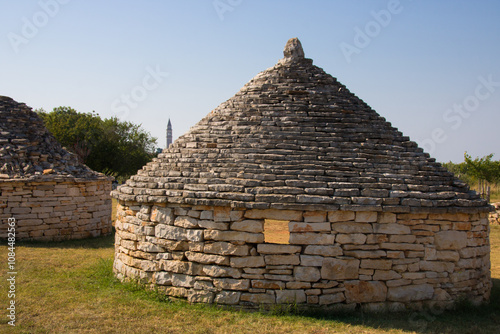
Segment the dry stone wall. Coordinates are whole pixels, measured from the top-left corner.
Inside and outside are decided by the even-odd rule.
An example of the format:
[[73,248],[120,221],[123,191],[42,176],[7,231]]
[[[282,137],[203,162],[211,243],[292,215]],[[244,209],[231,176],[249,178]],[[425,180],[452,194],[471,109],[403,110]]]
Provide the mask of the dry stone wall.
[[2,222],[0,229],[1,238],[7,238],[7,226],[6,221],[10,218],[16,219],[16,238],[26,240],[33,240],[54,241],[70,239],[78,239],[106,235],[112,233],[111,214],[111,199],[109,195],[111,188],[111,182],[109,178],[92,179],[79,179],[56,177],[34,180],[24,180],[20,179],[4,180],[0,183],[0,215]]
[[[120,279],[134,278],[156,286],[170,296],[187,298],[188,301],[254,307],[263,304],[295,303],[311,307],[331,307],[353,309],[358,303],[368,310],[399,310],[407,308],[419,308],[427,304],[437,304],[447,308],[462,295],[477,303],[488,300],[491,287],[488,230],[488,213],[401,213],[358,211],[320,211],[268,210],[205,206],[146,205],[135,202],[119,202],[116,231],[114,271]],[[265,219],[285,220],[289,222],[289,244],[265,243]]]
[[490,224],[493,225],[500,225],[500,203],[495,203],[493,204],[494,210],[491,211],[489,215]]

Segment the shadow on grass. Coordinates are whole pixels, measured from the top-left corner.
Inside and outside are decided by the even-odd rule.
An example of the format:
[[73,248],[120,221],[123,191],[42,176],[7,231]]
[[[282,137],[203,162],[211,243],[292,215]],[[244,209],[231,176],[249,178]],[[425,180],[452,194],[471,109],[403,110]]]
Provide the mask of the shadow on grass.
[[114,232],[113,234],[106,236],[74,240],[52,241],[17,241],[16,246],[24,247],[41,248],[64,248],[69,249],[76,248],[91,249],[114,248]]

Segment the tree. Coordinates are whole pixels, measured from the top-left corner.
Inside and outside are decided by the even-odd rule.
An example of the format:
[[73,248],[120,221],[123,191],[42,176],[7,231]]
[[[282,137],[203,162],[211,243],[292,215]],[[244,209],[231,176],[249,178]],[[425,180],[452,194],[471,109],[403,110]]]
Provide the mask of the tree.
[[77,154],[80,160],[94,170],[116,177],[121,181],[136,173],[141,167],[152,159],[155,153],[156,139],[138,125],[125,121],[121,121],[115,117],[103,119],[96,113],[80,113],[69,107],[59,107],[48,113],[43,110],[36,110],[44,121],[45,125],[58,141],[69,150]]
[[482,158],[478,158],[472,159],[470,155],[465,152],[464,157],[465,161],[466,173],[472,177],[477,180],[481,196],[489,201],[490,199],[490,194],[491,184],[498,184],[500,181],[500,161],[492,161],[493,154],[488,155]]

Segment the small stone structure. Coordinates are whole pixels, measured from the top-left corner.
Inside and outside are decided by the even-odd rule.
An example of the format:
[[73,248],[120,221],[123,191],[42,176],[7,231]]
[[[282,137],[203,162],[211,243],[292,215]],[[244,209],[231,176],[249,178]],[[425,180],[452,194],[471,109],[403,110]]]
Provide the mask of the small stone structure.
[[[114,271],[120,279],[133,278],[155,286],[171,296],[186,297],[189,301],[255,307],[261,304],[292,303],[313,307],[355,308],[359,304],[367,310],[418,308],[432,303],[447,307],[463,296],[477,303],[488,300],[491,288],[488,214],[490,207],[465,185],[336,80],[305,58],[299,39],[292,39],[286,45],[283,59],[251,80],[233,97],[219,106],[112,194],[119,202],[116,230]],[[274,228],[285,225],[283,244],[270,242]]]
[[500,202],[496,202],[498,203],[493,203],[492,206],[494,207],[494,211],[490,212],[489,217],[490,225],[500,225]]
[[0,227],[0,237],[7,238],[7,219],[16,219],[16,238],[20,240],[38,240],[51,241],[83,238],[109,234],[112,232],[111,217],[111,178],[91,170],[86,166],[78,162],[77,156],[65,150],[46,129],[41,118],[28,107],[8,97],[0,96],[0,216],[2,220]]

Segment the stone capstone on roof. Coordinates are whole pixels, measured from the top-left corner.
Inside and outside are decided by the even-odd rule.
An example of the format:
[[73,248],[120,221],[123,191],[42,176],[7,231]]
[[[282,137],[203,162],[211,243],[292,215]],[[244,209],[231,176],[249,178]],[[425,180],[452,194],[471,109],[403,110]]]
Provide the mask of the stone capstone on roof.
[[274,66],[260,73],[249,82],[234,96],[216,108],[122,186],[113,192],[112,196],[123,201],[150,203],[167,203],[267,209],[334,210],[411,212],[426,211],[443,212],[488,211],[490,206],[420,148],[334,78],[305,58],[300,41],[295,38],[287,42],[283,58]]
[[0,96],[0,178],[3,182],[22,179],[37,180],[73,178],[91,179],[98,178],[104,178],[105,176],[92,170],[85,165],[80,163],[76,155],[65,150],[49,132],[43,123],[42,119],[25,104],[19,103],[8,97]]

